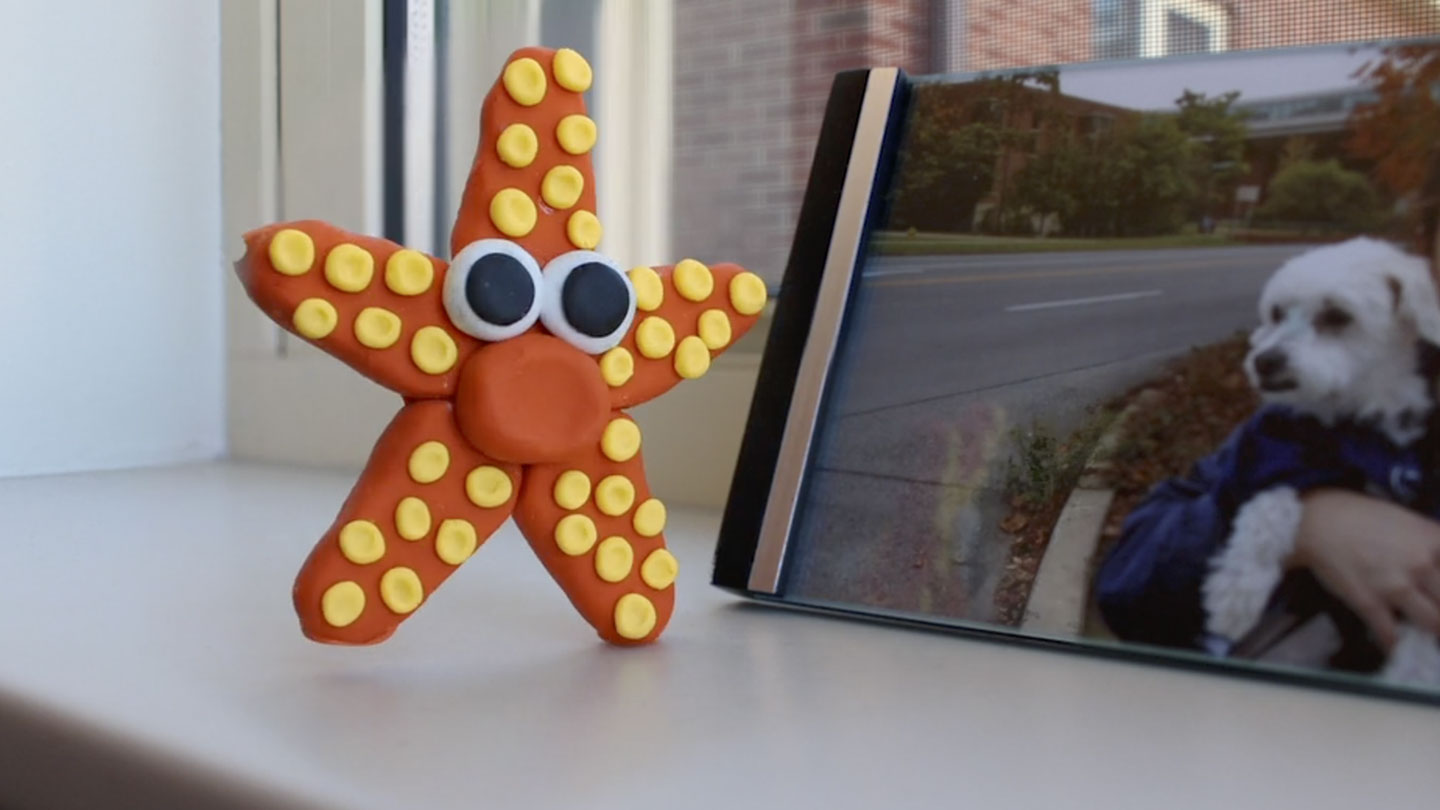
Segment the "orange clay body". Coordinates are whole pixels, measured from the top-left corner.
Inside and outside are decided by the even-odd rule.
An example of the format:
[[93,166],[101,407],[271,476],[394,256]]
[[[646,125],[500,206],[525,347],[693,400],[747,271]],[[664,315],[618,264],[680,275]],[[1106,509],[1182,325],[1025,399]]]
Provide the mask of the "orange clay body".
[[[236,265],[248,294],[272,320],[336,357],[404,399],[334,523],[313,549],[294,585],[294,603],[304,635],[322,643],[373,644],[388,638],[434,591],[512,515],[539,559],[587,622],[609,643],[642,645],[658,638],[669,620],[674,604],[675,558],[664,548],[665,507],[651,495],[643,470],[640,431],[624,410],[705,373],[710,361],[751,328],[766,301],[760,278],[734,265],[707,266],[688,259],[673,267],[633,268],[623,273],[598,252],[601,236],[589,153],[596,136],[581,95],[590,85],[590,66],[574,51],[528,48],[513,53],[482,107],[481,139],[453,232],[454,266],[387,241],[353,234],[317,221],[284,222],[245,234],[247,253]],[[528,318],[497,326],[470,325],[486,318],[457,308],[492,295],[482,265],[493,258],[486,245],[501,244],[523,305],[524,283],[537,284]],[[582,295],[603,288],[609,321],[582,329],[554,324],[589,306]],[[537,283],[512,268],[541,267]],[[586,278],[603,287],[557,281],[590,273]],[[468,274],[447,294],[447,276]],[[499,338],[484,329],[516,330]]]

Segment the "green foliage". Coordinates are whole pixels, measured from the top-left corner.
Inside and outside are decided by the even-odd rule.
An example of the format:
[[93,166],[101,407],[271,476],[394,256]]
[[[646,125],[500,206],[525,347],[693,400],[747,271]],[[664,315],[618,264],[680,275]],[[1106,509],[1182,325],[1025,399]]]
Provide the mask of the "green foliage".
[[1060,103],[1058,75],[1053,70],[994,77],[962,85],[922,85],[915,90],[902,156],[891,198],[891,229],[949,233],[970,232],[979,203],[989,204],[980,229],[989,234],[1034,235],[1036,223],[1054,215],[1066,237],[1128,237],[1177,233],[1188,218],[1217,213],[1248,169],[1243,159],[1246,131],[1242,114],[1234,108],[1236,92],[1216,97],[1185,91],[1172,114],[1120,114],[1110,131],[1082,131]]
[[1007,493],[1023,507],[1036,508],[1050,501],[1060,491],[1062,482],[1073,462],[1062,454],[1059,439],[1043,425],[1036,424],[1027,430],[1016,428],[1011,431],[1014,452],[1007,469]]
[[1256,210],[1256,218],[1263,222],[1278,222],[1329,231],[1360,232],[1377,227],[1385,215],[1376,192],[1363,174],[1343,168],[1335,159],[1323,161],[1301,160],[1291,163],[1277,173],[1270,183],[1266,201]]
[[916,126],[909,134],[908,150],[893,193],[892,226],[930,231],[957,232],[968,230],[975,206],[993,185],[999,148],[999,137],[994,127],[983,123],[973,123],[949,130],[939,119],[921,119],[917,116]]
[[1015,201],[1037,213],[1058,215],[1068,236],[1097,237],[1158,235],[1178,231],[1194,186],[1185,168],[1190,144],[1172,116],[1147,115],[1119,125],[1110,136],[1094,139],[1074,135],[1056,140],[1049,149],[1032,159],[1016,178]]
[[1284,169],[1296,163],[1314,159],[1317,147],[1314,139],[1304,136],[1292,136],[1285,141],[1278,162],[1278,169]]
[[1033,131],[1032,123],[1048,120],[1045,98],[1058,90],[1058,73],[1049,69],[984,78],[965,85],[924,84],[913,90],[909,123],[891,196],[890,228],[954,233],[970,231],[977,203],[996,190],[998,170],[1005,150],[1021,147]]
[[1192,152],[1191,143],[1173,116],[1147,115],[1142,118],[1129,140],[1119,151],[1116,169],[1121,215],[1119,235],[1130,236],[1176,232],[1183,221],[1186,201],[1195,195],[1196,185],[1193,175],[1186,170],[1186,159]]
[[1187,168],[1194,190],[1188,213],[1193,218],[1220,213],[1227,202],[1233,198],[1236,185],[1249,171],[1244,159],[1246,130],[1244,114],[1233,107],[1240,94],[1232,91],[1213,98],[1187,89],[1175,102],[1178,109],[1176,120],[1180,130],[1191,140],[1192,146],[1188,154]]

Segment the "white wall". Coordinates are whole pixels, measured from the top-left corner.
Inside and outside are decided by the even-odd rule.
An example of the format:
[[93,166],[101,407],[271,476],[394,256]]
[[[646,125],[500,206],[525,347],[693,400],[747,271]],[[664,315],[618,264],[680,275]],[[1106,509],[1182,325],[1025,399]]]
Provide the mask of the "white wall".
[[6,2],[0,29],[0,316],[0,476],[144,465],[215,457],[224,451],[223,322],[221,235],[218,3],[214,0],[146,0],[67,2]]

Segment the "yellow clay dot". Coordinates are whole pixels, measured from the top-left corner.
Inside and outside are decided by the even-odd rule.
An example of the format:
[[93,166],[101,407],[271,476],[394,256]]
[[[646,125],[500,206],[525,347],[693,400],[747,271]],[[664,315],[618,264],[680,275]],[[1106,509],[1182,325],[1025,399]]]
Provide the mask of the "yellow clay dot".
[[483,508],[492,508],[502,505],[510,499],[514,487],[509,476],[501,469],[491,466],[481,466],[474,469],[467,475],[465,484],[467,496],[472,503]]
[[415,610],[424,599],[424,589],[418,574],[412,569],[401,565],[387,570],[380,580],[380,593],[382,600],[391,611],[398,614],[407,614]]
[[612,461],[622,463],[630,460],[638,453],[641,445],[641,434],[637,424],[629,419],[617,418],[610,421],[602,433],[601,448],[605,456]]
[[675,341],[675,333],[670,323],[662,318],[655,316],[651,316],[644,319],[636,329],[636,341],[637,347],[642,355],[650,359],[657,359],[665,357],[674,349]]
[[525,57],[510,63],[505,69],[502,77],[503,85],[512,99],[522,106],[534,106],[544,98],[547,83],[544,70],[534,58]]
[[674,368],[681,377],[687,379],[695,379],[704,375],[708,370],[711,360],[710,351],[702,339],[695,336],[687,336],[680,343],[675,353]]
[[315,251],[313,240],[304,232],[294,229],[283,229],[273,236],[268,247],[268,253],[270,261],[275,270],[285,275],[296,276],[306,273],[313,266]]
[[714,289],[714,277],[707,266],[693,259],[684,259],[675,266],[672,275],[673,282],[676,288],[683,297],[691,301],[703,301],[711,295]]
[[535,158],[538,150],[538,137],[532,128],[525,124],[515,123],[506,127],[498,138],[496,144],[496,150],[499,157],[505,164],[514,168],[523,168],[531,164]]
[[567,222],[567,235],[572,245],[580,249],[591,250],[597,247],[602,237],[602,228],[600,222],[594,214],[588,211],[580,210],[571,215]]
[[324,274],[327,281],[335,288],[345,292],[358,292],[366,288],[372,280],[374,267],[374,260],[370,253],[356,245],[346,243],[334,247],[326,257]]
[[731,279],[729,286],[729,291],[732,307],[739,313],[747,316],[757,314],[764,308],[768,294],[765,284],[756,274],[748,272],[742,272]]
[[330,334],[338,324],[338,314],[334,306],[327,301],[317,298],[310,298],[301,302],[297,307],[292,317],[292,321],[298,333],[304,337],[314,340],[322,339]]
[[393,345],[400,337],[402,324],[398,315],[385,309],[376,307],[367,307],[358,314],[353,325],[356,338],[362,345],[374,349],[385,349]]
[[577,52],[568,48],[561,48],[555,54],[553,60],[553,68],[556,81],[564,88],[573,92],[582,93],[589,89],[592,81],[592,70],[587,61]]
[[587,153],[594,145],[597,138],[596,126],[593,120],[584,115],[572,114],[561,119],[556,128],[556,137],[562,148],[568,153],[574,155],[581,155]]
[[533,200],[521,190],[512,187],[502,189],[492,198],[490,209],[491,220],[495,227],[505,235],[517,238],[527,236],[535,226],[537,217],[536,207]]
[[458,350],[454,341],[446,331],[437,326],[426,326],[416,331],[411,340],[411,360],[423,372],[433,375],[443,374],[453,368],[457,360]]
[[701,314],[698,321],[698,335],[707,348],[714,350],[722,349],[731,341],[732,331],[729,318],[723,311],[716,309],[710,309]]
[[636,293],[637,308],[644,311],[654,311],[662,304],[664,296],[663,284],[659,276],[652,268],[642,266],[631,269],[628,274]]
[[567,555],[576,556],[586,553],[595,544],[597,537],[597,529],[591,518],[582,514],[571,514],[560,520],[556,525],[554,536],[558,547]]
[[666,510],[662,502],[657,499],[651,498],[642,503],[636,510],[632,521],[634,529],[642,537],[653,537],[659,535],[664,529],[667,516]]
[[346,524],[339,533],[339,542],[342,553],[350,562],[361,565],[373,563],[385,555],[385,543],[382,532],[375,523],[365,520],[355,520]]
[[609,350],[601,357],[600,368],[604,381],[611,387],[618,387],[623,385],[634,375],[634,358],[626,348],[617,346]]
[[478,544],[477,532],[469,521],[458,519],[450,519],[442,522],[437,532],[435,544],[437,556],[444,562],[450,565],[460,565],[473,554]]
[[557,477],[553,490],[553,496],[557,505],[564,509],[572,511],[578,509],[586,503],[590,497],[591,485],[589,477],[583,472],[576,470],[568,470]]
[[434,280],[434,268],[429,258],[419,252],[408,249],[402,249],[392,254],[386,261],[385,281],[388,288],[394,293],[405,296],[414,296],[427,292]]
[[448,469],[450,458],[448,447],[439,441],[427,441],[418,446],[409,457],[408,472],[413,481],[423,484],[432,483],[442,478]]
[[634,554],[631,545],[622,537],[612,536],[600,542],[594,556],[594,563],[597,575],[604,581],[613,583],[623,580],[629,573],[632,567]]
[[395,522],[398,534],[403,538],[410,541],[416,541],[421,539],[429,533],[432,521],[430,512],[426,503],[419,498],[412,496],[407,496],[398,503],[395,513]]
[[678,573],[678,560],[667,550],[662,548],[651,552],[643,562],[641,568],[641,577],[647,586],[657,590],[662,590],[670,586],[676,578]]
[[595,490],[595,499],[598,509],[607,516],[617,516],[626,514],[634,503],[636,492],[633,483],[626,477],[622,475],[611,475],[601,480]]
[[617,633],[627,640],[640,640],[647,636],[653,629],[657,621],[657,614],[652,602],[640,594],[630,593],[621,597],[616,603],[614,619]]
[[567,209],[575,205],[580,198],[584,187],[584,178],[580,171],[573,166],[567,165],[557,165],[548,170],[542,181],[542,198],[546,204],[555,209]]
[[356,582],[346,580],[335,584],[326,589],[321,599],[322,614],[326,622],[333,627],[342,628],[351,624],[362,614],[366,601],[364,591]]

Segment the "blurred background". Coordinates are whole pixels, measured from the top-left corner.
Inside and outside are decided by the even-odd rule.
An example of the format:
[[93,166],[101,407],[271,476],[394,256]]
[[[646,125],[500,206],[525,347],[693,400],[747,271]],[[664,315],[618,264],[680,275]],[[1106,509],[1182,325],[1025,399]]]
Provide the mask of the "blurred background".
[[[830,81],[838,70],[893,65],[919,75],[1407,37],[1440,32],[1438,0],[673,0],[149,0],[34,3],[6,0],[0,36],[0,242],[12,250],[0,305],[0,475],[24,475],[232,457],[302,465],[357,468],[399,403],[389,394],[283,332],[253,310],[230,271],[243,231],[276,220],[318,218],[445,256],[449,230],[477,142],[479,105],[511,50],[529,44],[578,49],[596,71],[587,100],[601,136],[594,154],[605,250],[623,264],[668,263],[683,257],[743,263],[779,289]],[[765,322],[707,374],[636,412],[647,432],[647,465],[662,497],[717,507],[725,498],[765,336]]]

